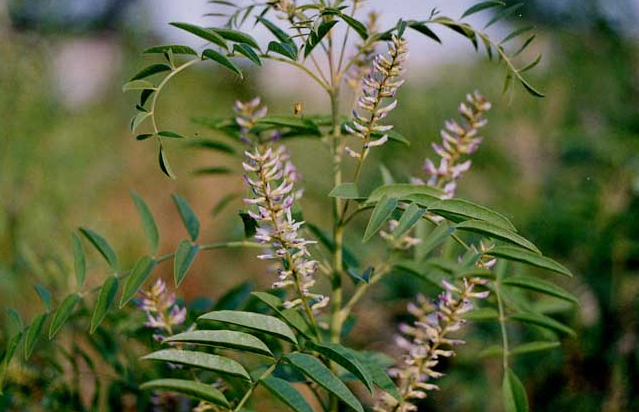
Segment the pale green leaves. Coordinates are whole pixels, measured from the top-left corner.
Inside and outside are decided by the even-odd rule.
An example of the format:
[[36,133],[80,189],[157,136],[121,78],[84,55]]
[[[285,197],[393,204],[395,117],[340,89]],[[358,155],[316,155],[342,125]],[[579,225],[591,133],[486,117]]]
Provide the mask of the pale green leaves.
[[93,313],[91,322],[90,333],[94,333],[102,322],[116,297],[119,282],[117,276],[109,276],[105,281],[100,289],[98,297]]
[[237,311],[225,311],[218,311],[210,312],[199,317],[197,321],[210,322],[218,322],[238,326],[257,331],[283,339],[295,344],[297,344],[297,340],[292,330],[282,321],[274,317],[256,313]]
[[194,242],[198,237],[200,228],[200,224],[198,219],[191,207],[186,200],[178,195],[174,194],[173,193],[172,198],[177,208],[181,218],[188,233],[191,238]]
[[572,277],[572,273],[567,268],[551,259],[524,249],[510,246],[499,246],[490,250],[489,254],[495,257],[502,258],[523,263],[558,273],[567,276]]
[[505,412],[528,412],[528,402],[526,392],[524,387],[520,380],[510,368],[507,368],[504,374],[502,385],[502,392],[504,408]]
[[249,334],[237,331],[219,330],[200,330],[197,331],[181,333],[167,338],[165,342],[184,343],[217,347],[238,350],[244,352],[251,352],[270,357],[274,357],[269,348],[259,339]]
[[49,339],[52,339],[57,333],[70,316],[78,302],[82,299],[78,294],[70,294],[63,300],[55,312],[51,321],[49,329]]
[[384,195],[379,200],[373,211],[363,237],[364,242],[368,241],[372,236],[378,232],[386,221],[392,214],[398,204],[398,200],[395,198],[391,198]]
[[150,257],[146,256],[142,256],[136,263],[133,269],[125,282],[120,302],[120,308],[124,307],[137,292],[144,283],[151,273],[156,264],[156,261]]
[[132,190],[131,195],[134,201],[137,210],[142,222],[143,229],[148,240],[152,253],[153,254],[157,253],[159,242],[159,232],[154,218],[151,211],[148,206],[140,196]]
[[143,390],[157,390],[174,392],[208,402],[212,404],[220,406],[226,409],[230,409],[230,405],[223,393],[211,385],[204,384],[204,383],[181,379],[159,379],[144,383],[139,388]]
[[419,205],[415,203],[411,203],[402,215],[399,221],[397,226],[392,234],[395,239],[399,239],[415,225],[422,217],[425,214],[426,210],[419,207]]
[[87,228],[79,228],[80,231],[85,237],[96,249],[104,258],[112,269],[117,270],[117,257],[115,253],[105,238],[93,231]]
[[178,246],[174,258],[174,281],[176,286],[179,286],[186,275],[189,268],[196,256],[200,246],[194,244],[187,240],[183,240]]
[[40,338],[45,323],[49,313],[44,313],[35,317],[28,329],[26,333],[24,346],[25,352],[25,359],[28,359],[31,355],[39,338]]
[[502,227],[493,224],[478,220],[467,220],[456,225],[456,230],[467,231],[476,233],[524,247],[535,253],[540,254],[540,252],[536,246],[526,239],[516,233]]
[[357,186],[353,183],[342,183],[331,190],[329,194],[330,197],[333,197],[345,199],[359,199],[360,197]]
[[74,266],[76,278],[76,286],[78,291],[82,289],[85,283],[86,277],[86,259],[82,245],[80,237],[74,232],[72,235],[72,246],[74,257]]
[[187,350],[165,349],[147,355],[142,358],[144,360],[160,361],[212,371],[223,374],[241,378],[250,381],[250,377],[248,373],[241,364],[229,358],[206,353]]

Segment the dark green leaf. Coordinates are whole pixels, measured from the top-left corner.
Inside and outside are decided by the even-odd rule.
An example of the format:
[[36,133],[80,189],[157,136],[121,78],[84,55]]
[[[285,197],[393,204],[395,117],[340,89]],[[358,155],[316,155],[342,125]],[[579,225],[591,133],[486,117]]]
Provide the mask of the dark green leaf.
[[245,44],[241,43],[239,44],[234,44],[233,51],[242,55],[246,57],[258,66],[262,65],[261,61],[257,53],[249,46]]
[[383,195],[379,200],[372,213],[364,234],[363,239],[364,242],[368,241],[372,236],[378,232],[386,221],[392,214],[398,204],[398,200],[395,198],[391,198]]
[[504,6],[507,4],[502,1],[485,1],[474,5],[467,9],[462,15],[460,19],[462,19],[475,13],[491,8],[499,6]]
[[291,408],[294,412],[314,412],[313,408],[308,404],[303,396],[288,382],[282,379],[277,378],[273,376],[270,376],[260,380],[261,384],[275,396]]
[[273,335],[291,342],[297,345],[297,340],[292,330],[282,321],[274,317],[256,313],[239,311],[213,311],[198,317],[198,321],[227,323],[226,324],[234,325],[261,332],[266,334]]
[[311,349],[317,352],[336,363],[357,377],[367,388],[372,393],[373,391],[373,385],[372,378],[366,369],[353,354],[351,351],[341,345],[333,343],[316,343],[310,342],[306,345]]
[[532,313],[524,312],[510,314],[508,318],[521,322],[535,325],[547,329],[567,334],[571,336],[576,336],[576,333],[570,328],[560,323],[549,317],[542,315]]
[[247,212],[241,211],[240,210],[239,215],[242,220],[244,229],[244,233],[246,238],[250,238],[254,236],[256,232],[258,225],[257,221],[250,216]]
[[151,250],[154,255],[157,251],[159,244],[159,234],[155,220],[151,211],[147,204],[144,201],[135,191],[131,191],[131,195],[134,201],[137,210],[142,222],[143,229],[148,240]]
[[169,25],[182,29],[208,41],[227,49],[226,41],[218,34],[211,30],[195,25],[187,23],[173,22]]
[[150,138],[156,135],[153,134],[151,133],[142,133],[144,134],[140,134],[135,137],[137,139],[135,140],[142,141]]
[[501,20],[509,16],[514,13],[520,8],[523,6],[523,3],[518,3],[504,9],[495,15],[484,27],[484,29],[488,28],[489,27],[500,20]]
[[353,351],[354,355],[358,358],[360,362],[366,369],[374,384],[379,388],[392,396],[400,402],[402,398],[396,386],[385,370],[389,365],[381,366],[371,354],[364,352],[359,352]]
[[180,285],[186,274],[190,266],[194,260],[199,249],[198,245],[193,244],[187,240],[183,240],[178,246],[175,253],[174,264],[174,279],[176,287]]
[[168,363],[181,365],[198,368],[245,379],[250,381],[250,377],[248,373],[241,364],[229,358],[201,352],[187,350],[169,349],[156,351],[141,358],[144,360],[163,361]]
[[186,200],[178,195],[174,194],[173,193],[172,198],[177,208],[185,227],[187,230],[192,240],[194,241],[198,238],[200,227],[199,220]]
[[285,43],[280,43],[275,41],[271,41],[268,45],[267,51],[277,53],[286,57],[294,61],[297,59],[296,50],[289,45]]
[[101,287],[91,321],[90,334],[94,333],[104,319],[113,302],[115,299],[118,289],[119,282],[117,276],[109,276],[105,281]]
[[181,45],[164,45],[160,46],[157,46],[147,49],[142,53],[147,54],[164,54],[170,51],[174,54],[178,54],[197,55],[197,52],[191,48],[187,46]]
[[514,225],[503,215],[490,209],[462,199],[444,199],[428,207],[428,211],[446,218],[454,222],[459,222],[467,220],[481,220],[506,229],[516,232]]
[[160,136],[170,138],[184,138],[184,136],[172,131],[165,130],[163,131],[159,131],[157,134]]
[[28,360],[32,353],[42,333],[43,328],[49,313],[44,313],[34,318],[26,333],[25,343],[24,347],[25,351],[25,360]]
[[142,256],[136,263],[130,274],[126,280],[123,289],[120,302],[120,309],[128,303],[131,298],[133,298],[151,273],[156,264],[156,261],[150,257],[146,256]]
[[18,346],[23,336],[22,331],[13,336],[8,340],[7,348],[2,359],[0,363],[0,395],[3,395],[3,390],[4,382],[8,367],[10,362],[13,357]]
[[476,233],[497,239],[512,243],[530,250],[540,255],[540,253],[536,246],[526,239],[512,231],[503,228],[483,221],[475,220],[468,220],[460,223],[456,225],[456,229]]
[[420,253],[424,256],[440,245],[454,232],[455,228],[447,223],[446,222],[442,222],[423,238],[422,237],[422,242],[418,245],[419,247]]
[[34,288],[36,291],[42,302],[45,307],[46,311],[49,312],[51,308],[51,293],[44,287],[40,285],[35,285]]
[[318,31],[313,30],[310,32],[306,43],[304,47],[304,57],[306,58],[312,51],[323,39],[330,31],[334,25],[339,22],[336,20],[329,21],[323,21],[316,30]]
[[393,232],[393,236],[395,239],[399,239],[415,225],[421,218],[425,214],[426,210],[421,208],[415,203],[411,203],[402,215],[397,226]]
[[202,176],[203,175],[226,175],[233,174],[233,170],[227,167],[210,167],[208,168],[204,168],[196,169],[193,173],[193,174]]
[[224,330],[200,330],[198,331],[186,332],[171,336],[165,340],[166,344],[172,342],[211,346],[216,347],[233,349],[245,352],[251,352],[271,357],[273,357],[272,353],[266,345],[261,340],[249,334],[241,332]]
[[297,60],[297,47],[295,43],[291,37],[285,32],[276,25],[263,17],[258,17],[258,21],[262,23],[280,42],[287,44],[289,48],[293,50],[294,56],[293,60]]
[[171,71],[171,66],[164,64],[153,64],[146,67],[140,71],[130,79],[130,82],[137,80],[143,79],[151,76],[155,74],[167,71]]
[[176,177],[172,171],[172,170],[169,163],[163,146],[160,146],[159,150],[158,159],[159,164],[162,171],[165,175],[172,179],[176,179]]
[[578,304],[580,303],[577,298],[563,289],[547,281],[533,277],[520,275],[505,279],[502,283],[507,286],[521,288],[531,290],[551,296],[552,296]]
[[49,329],[49,339],[52,339],[67,320],[72,313],[76,305],[82,298],[77,294],[70,294],[63,300],[55,312],[51,321]]
[[519,81],[530,94],[537,97],[545,97],[545,95],[541,92],[536,89],[522,77],[518,76]]
[[299,353],[293,353],[286,356],[285,358],[291,365],[317,383],[322,387],[337,397],[354,410],[360,412],[364,412],[362,405],[343,382],[338,379],[333,373],[316,358],[310,355]]
[[528,402],[526,392],[524,386],[515,374],[510,368],[507,368],[504,375],[502,386],[502,392],[505,412],[528,412]]
[[117,257],[115,253],[111,247],[106,240],[102,236],[91,230],[83,227],[79,229],[85,237],[98,251],[105,259],[112,269],[117,269]]
[[123,85],[122,90],[124,92],[139,90],[154,90],[155,86],[151,83],[145,80],[135,80],[126,83]]
[[503,39],[499,44],[501,45],[507,42],[512,39],[517,37],[535,28],[532,26],[527,27],[521,28],[512,32]]
[[368,38],[368,32],[366,26],[362,23],[354,18],[344,13],[339,12],[339,17],[343,19],[364,41]]
[[295,329],[306,337],[310,338],[309,326],[300,313],[296,310],[285,309],[282,300],[272,294],[264,292],[253,292],[251,294],[273,309],[278,316]]
[[413,21],[414,22],[408,22],[408,27],[409,27],[418,32],[428,37],[441,44],[442,42],[440,38],[429,28],[428,29],[427,25],[421,22],[417,22]]
[[86,277],[86,259],[82,245],[80,237],[74,232],[72,234],[72,245],[74,256],[74,266],[76,279],[77,289],[78,291],[82,289],[85,283]]
[[220,35],[224,39],[232,41],[236,43],[245,43],[251,47],[259,50],[259,45],[253,37],[248,34],[235,30],[224,28],[210,28],[210,30]]
[[343,183],[331,190],[328,197],[333,197],[345,199],[359,199],[360,197],[357,187],[355,183]]
[[533,341],[517,346],[513,348],[509,351],[510,355],[516,355],[532,353],[542,351],[553,349],[558,347],[561,345],[560,342],[554,341]]
[[130,128],[132,132],[136,132],[135,131],[145,120],[151,116],[151,113],[147,112],[141,112],[132,118]]
[[202,57],[215,61],[229,69],[235,73],[241,78],[243,78],[242,72],[238,66],[225,56],[218,52],[212,49],[207,49],[202,52]]
[[167,391],[177,393],[208,402],[212,404],[220,406],[226,409],[230,409],[230,405],[223,393],[211,385],[189,380],[177,379],[159,379],[140,384],[140,390]]
[[520,262],[558,273],[569,277],[573,276],[569,269],[549,258],[517,247],[509,246],[499,246],[494,248],[488,252],[491,255],[499,258],[503,258],[508,260]]

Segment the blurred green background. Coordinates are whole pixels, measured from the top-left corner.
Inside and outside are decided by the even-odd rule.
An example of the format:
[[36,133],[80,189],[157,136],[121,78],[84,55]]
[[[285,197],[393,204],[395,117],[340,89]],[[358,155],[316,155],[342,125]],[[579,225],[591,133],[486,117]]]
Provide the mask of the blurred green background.
[[[545,253],[568,266],[578,276],[564,285],[579,297],[581,306],[571,322],[580,337],[564,341],[563,349],[519,359],[515,366],[527,385],[532,411],[639,411],[639,46],[635,23],[637,1],[527,1],[512,25],[536,25],[538,35],[529,57],[542,52],[543,62],[530,73],[532,82],[548,95],[542,99],[532,98],[519,88],[513,96],[500,94],[504,73],[496,64],[476,57],[469,43],[427,48],[429,56],[420,55],[424,37],[412,43],[409,85],[399,92],[400,107],[391,117],[396,129],[411,140],[411,148],[387,145],[378,157],[396,177],[417,175],[445,119],[456,116],[456,107],[467,92],[478,89],[493,102],[484,142],[460,188],[460,195],[504,213]],[[162,236],[162,250],[170,249],[184,236],[169,195],[177,192],[190,201],[203,222],[203,238],[212,241],[241,236],[241,222],[234,212],[241,204],[237,200],[219,216],[212,216],[213,205],[241,184],[238,176],[193,176],[197,167],[239,166],[213,152],[207,153],[178,144],[169,146],[169,154],[179,178],[172,182],[158,171],[154,144],[135,141],[127,127],[134,99],[121,93],[120,86],[149,59],[138,55],[143,48],[165,41],[166,33],[153,22],[150,4],[112,0],[81,7],[82,2],[8,1],[0,6],[0,306],[16,308],[29,320],[38,308],[33,283],[46,284],[59,297],[72,288],[70,231],[82,224],[104,233],[129,265],[146,247],[128,190],[137,190],[147,201],[156,215]],[[188,135],[206,136],[212,133],[190,121],[195,116],[229,116],[233,100],[261,95],[272,113],[291,113],[293,102],[303,101],[305,113],[316,113],[326,102],[282,79],[272,79],[278,68],[268,68],[267,76],[251,70],[243,82],[212,66],[204,66],[175,79],[160,102],[161,122]],[[424,410],[441,411],[499,411],[499,362],[477,359],[478,343],[462,348],[453,369]],[[271,283],[250,252],[216,252],[201,256],[180,292],[188,301],[200,296],[218,297],[237,283],[249,279],[261,288]],[[305,214],[312,217],[323,209],[323,196],[332,188],[321,161],[328,159],[319,142],[295,142],[292,149],[308,186],[316,185],[305,197]],[[361,330],[391,341],[396,315],[404,308],[402,303],[361,312]],[[399,281],[388,284],[389,293],[409,298],[410,283]],[[96,285],[106,274],[97,259],[91,261],[89,280]],[[369,187],[382,181],[379,172],[370,166],[365,183]],[[11,325],[3,319],[0,338],[2,348]],[[431,7],[423,5],[414,18],[426,17]],[[370,3],[383,14],[388,3],[378,1]],[[355,334],[353,340],[365,345],[369,336]],[[454,10],[471,3],[457,1]],[[167,13],[166,22],[177,19]],[[430,50],[446,57],[430,56]]]

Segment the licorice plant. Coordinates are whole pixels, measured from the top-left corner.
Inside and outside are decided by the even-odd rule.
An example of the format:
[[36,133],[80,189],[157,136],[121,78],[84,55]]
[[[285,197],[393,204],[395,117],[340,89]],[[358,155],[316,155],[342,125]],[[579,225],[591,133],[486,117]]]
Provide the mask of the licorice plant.
[[[574,304],[577,299],[554,283],[511,268],[515,265],[535,267],[564,276],[573,276],[564,266],[542,255],[504,216],[488,208],[456,197],[457,183],[471,167],[471,155],[480,148],[491,105],[482,94],[471,92],[459,107],[460,120],[449,120],[441,131],[441,141],[432,145],[437,161],[427,157],[423,169],[397,182],[387,175],[384,184],[367,193],[360,190],[362,174],[368,173],[381,145],[408,144],[410,139],[394,128],[388,114],[402,107],[397,95],[403,86],[411,47],[405,35],[412,30],[440,43],[435,27],[450,29],[467,39],[505,71],[505,89],[511,92],[517,83],[533,96],[543,97],[522,75],[541,60],[517,67],[515,62],[535,36],[510,46],[528,31],[520,28],[497,42],[485,30],[518,9],[496,0],[472,5],[458,20],[433,12],[417,20],[403,19],[390,28],[380,28],[377,13],[362,17],[365,0],[283,0],[262,2],[211,1],[215,14],[229,17],[224,27],[204,27],[182,22],[170,23],[208,43],[200,52],[183,45],[156,46],[143,52],[161,61],[142,69],[122,89],[140,94],[131,128],[141,142],[157,149],[160,170],[170,178],[177,178],[169,163],[165,139],[187,140],[179,133],[162,128],[156,114],[157,101],[168,81],[189,67],[209,60],[242,78],[244,67],[278,63],[291,66],[324,91],[330,102],[325,114],[306,115],[296,103],[294,115],[270,114],[261,98],[236,102],[225,119],[198,118],[198,125],[210,128],[227,141],[196,138],[196,146],[231,155],[244,183],[240,215],[246,238],[209,244],[199,241],[200,222],[184,197],[172,196],[188,236],[169,254],[157,255],[159,233],[149,207],[137,194],[132,195],[152,251],[127,271],[119,267],[117,255],[103,236],[84,227],[72,236],[78,289],[64,297],[53,310],[49,291],[38,288],[47,310],[13,336],[1,362],[0,379],[6,379],[10,363],[21,344],[28,359],[48,321],[51,340],[79,306],[93,305],[89,332],[96,332],[119,294],[120,309],[139,294],[139,308],[162,348],[144,356],[141,365],[159,365],[151,379],[141,385],[141,391],[153,391],[153,404],[160,408],[176,397],[189,398],[180,410],[211,411],[257,410],[280,403],[297,412],[356,410],[413,411],[433,400],[428,395],[446,383],[443,360],[456,355],[469,320],[493,321],[500,332],[498,346],[480,341],[487,351],[502,358],[502,403],[505,411],[528,411],[527,392],[510,365],[512,356],[558,347],[561,337],[575,333],[536,305],[541,293]],[[246,248],[262,261],[273,290],[252,292],[253,303],[242,310],[218,308],[193,318],[160,280],[147,290],[144,285],[163,262],[172,261],[175,284],[178,288],[196,257],[207,249]],[[405,355],[388,363],[389,357],[367,349],[349,347],[349,322],[361,312],[362,297],[390,276],[413,276],[442,291],[436,296],[417,295],[406,311],[410,322],[401,324],[393,345]],[[326,220],[302,214],[304,181],[286,144],[295,138],[320,139],[332,162],[324,167],[332,175],[334,188],[327,195],[333,207]],[[86,262],[82,237],[104,257],[112,273],[99,288],[85,290]],[[363,262],[357,252],[375,237],[381,237],[380,261]],[[525,336],[540,338],[514,346],[507,325],[513,322],[533,327]],[[464,21],[468,16],[488,10],[496,14],[481,30]],[[246,32],[262,25],[272,37],[264,46]],[[348,107],[342,93],[348,86],[356,95],[354,107]],[[344,241],[358,231],[361,218],[367,219],[356,243]],[[330,228],[317,224],[331,220]]]

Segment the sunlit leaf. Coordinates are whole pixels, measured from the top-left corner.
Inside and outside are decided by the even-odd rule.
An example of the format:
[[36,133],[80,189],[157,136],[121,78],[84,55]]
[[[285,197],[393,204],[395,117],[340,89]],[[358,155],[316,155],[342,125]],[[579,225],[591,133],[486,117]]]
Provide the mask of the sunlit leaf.
[[225,39],[218,34],[212,30],[195,25],[187,23],[177,22],[173,22],[169,25],[182,29],[208,41],[227,49],[227,45]]
[[158,159],[159,164],[162,171],[165,175],[172,179],[176,179],[176,177],[172,171],[172,170],[169,163],[163,146],[160,146],[159,150]]
[[292,48],[294,56],[293,60],[296,60],[297,56],[297,47],[295,43],[291,37],[285,32],[276,25],[270,21],[263,17],[258,17],[258,21],[262,23],[279,41],[287,45],[291,50]]
[[416,195],[425,195],[437,200],[444,194],[442,190],[424,185],[401,183],[381,186],[377,188],[368,196],[367,203],[377,202],[384,196],[395,198],[401,200],[414,200],[409,196]]
[[297,59],[297,55],[295,49],[291,48],[288,44],[284,43],[280,43],[275,41],[271,41],[268,45],[267,51],[272,52],[282,55],[294,61]]
[[251,294],[275,311],[276,314],[283,320],[306,337],[310,339],[310,333],[309,326],[300,313],[296,310],[285,309],[282,300],[272,294],[264,292],[252,292]]
[[147,54],[166,54],[169,50],[174,54],[197,55],[197,52],[191,48],[187,46],[181,45],[163,45],[161,46],[157,46],[147,49],[142,53]]
[[454,222],[459,222],[467,220],[481,220],[506,229],[516,232],[516,228],[506,217],[501,214],[483,206],[461,199],[444,199],[428,207],[428,211],[446,218]]
[[123,93],[124,92],[140,90],[155,90],[155,86],[151,83],[149,81],[143,80],[136,80],[125,83],[123,86],[122,89]]

